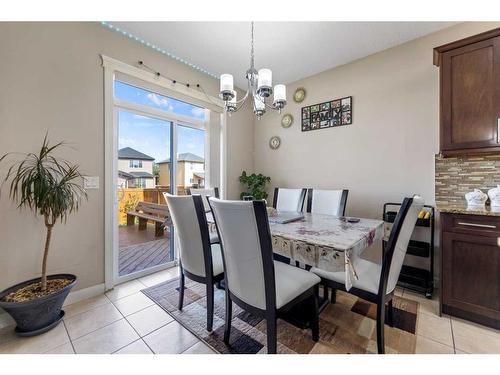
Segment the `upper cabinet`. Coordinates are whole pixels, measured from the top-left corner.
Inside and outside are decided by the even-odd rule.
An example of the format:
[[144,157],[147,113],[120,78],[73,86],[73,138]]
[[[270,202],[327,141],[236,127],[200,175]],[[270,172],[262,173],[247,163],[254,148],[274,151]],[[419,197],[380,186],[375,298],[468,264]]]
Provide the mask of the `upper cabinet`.
[[434,62],[440,69],[440,143],[441,153],[445,156],[491,152],[500,152],[500,28],[438,47],[434,48]]

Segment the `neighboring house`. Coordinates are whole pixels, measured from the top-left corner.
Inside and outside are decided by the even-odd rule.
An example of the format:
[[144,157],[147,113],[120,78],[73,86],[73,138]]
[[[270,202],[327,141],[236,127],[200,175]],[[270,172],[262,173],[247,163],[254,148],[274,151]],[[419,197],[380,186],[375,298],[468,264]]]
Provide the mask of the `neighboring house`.
[[[178,155],[177,161],[177,185],[183,187],[190,187],[194,186],[203,188],[205,179],[205,172],[204,158],[191,153],[182,153]],[[170,158],[157,163],[159,166],[159,185],[164,186],[170,186]]]
[[153,166],[154,158],[129,147],[126,147],[118,150],[118,188],[155,188],[155,179],[153,173]]

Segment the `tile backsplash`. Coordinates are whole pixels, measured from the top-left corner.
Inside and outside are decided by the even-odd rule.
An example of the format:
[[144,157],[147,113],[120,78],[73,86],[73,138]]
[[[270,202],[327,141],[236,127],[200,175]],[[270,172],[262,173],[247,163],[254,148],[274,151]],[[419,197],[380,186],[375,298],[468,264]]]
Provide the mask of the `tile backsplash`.
[[464,194],[476,188],[480,189],[486,193],[490,189],[500,184],[500,153],[499,155],[477,156],[465,156],[446,158],[436,155],[435,160],[435,198],[436,204],[444,204],[465,203]]

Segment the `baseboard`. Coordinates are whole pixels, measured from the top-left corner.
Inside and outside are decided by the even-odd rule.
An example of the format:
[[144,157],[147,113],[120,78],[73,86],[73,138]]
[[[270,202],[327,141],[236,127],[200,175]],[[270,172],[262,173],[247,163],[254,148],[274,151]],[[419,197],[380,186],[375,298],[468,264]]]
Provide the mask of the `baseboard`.
[[[65,306],[90,298],[103,294],[105,291],[105,284],[99,284],[90,287],[74,291],[69,293],[68,297],[67,297],[63,306]],[[6,327],[13,326],[15,323],[13,319],[4,310],[0,308],[0,330]]]

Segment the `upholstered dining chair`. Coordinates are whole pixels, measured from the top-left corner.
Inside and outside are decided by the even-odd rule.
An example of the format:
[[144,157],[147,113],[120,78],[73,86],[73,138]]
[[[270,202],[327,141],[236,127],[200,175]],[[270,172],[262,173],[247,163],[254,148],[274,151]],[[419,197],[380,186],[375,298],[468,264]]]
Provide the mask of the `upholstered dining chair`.
[[[396,285],[406,253],[408,244],[416,223],[418,215],[424,204],[422,197],[415,196],[411,198],[405,198],[395,219],[383,257],[382,265],[358,257],[353,265],[356,270],[357,278],[348,292],[373,303],[377,303],[377,343],[378,353],[382,355],[385,351],[384,340],[385,309],[386,303],[388,308],[388,324],[393,327],[393,298]],[[345,272],[328,272],[313,267],[310,271],[321,277],[323,285],[333,288],[332,302],[336,302],[334,296],[337,289],[345,290]]]
[[279,188],[275,188],[274,193],[273,206],[276,210],[281,211],[287,211],[302,212],[303,210],[304,203],[307,190],[306,188],[299,189]]
[[210,207],[208,203],[208,197],[214,197],[219,198],[219,191],[218,187],[213,187],[215,188],[188,188],[187,191],[188,195],[201,195],[203,199],[203,204],[206,212],[210,212]]
[[347,202],[348,190],[332,190],[312,189],[308,189],[307,201],[307,205],[306,209],[308,213],[314,213],[338,216],[344,216]]
[[177,235],[180,262],[180,282],[178,307],[181,311],[183,307],[185,277],[197,282],[202,283],[206,285],[207,302],[207,330],[212,332],[213,322],[214,300],[214,284],[219,282],[224,279],[224,270],[220,244],[210,244],[208,225],[201,195],[185,196],[177,196],[166,194],[165,196],[169,209],[174,227],[174,230]]
[[265,202],[261,201],[227,201],[209,198],[210,203],[221,242],[226,280],[226,308],[224,342],[229,345],[232,315],[232,302],[252,314],[265,318],[267,327],[267,341],[268,353],[277,353],[277,318],[294,306],[303,301],[310,300],[312,337],[315,342],[319,340],[318,293],[320,278],[310,272],[279,262],[274,262],[271,237]]

